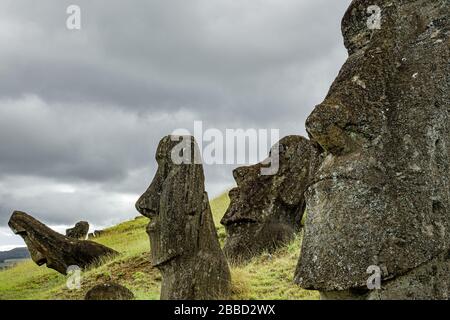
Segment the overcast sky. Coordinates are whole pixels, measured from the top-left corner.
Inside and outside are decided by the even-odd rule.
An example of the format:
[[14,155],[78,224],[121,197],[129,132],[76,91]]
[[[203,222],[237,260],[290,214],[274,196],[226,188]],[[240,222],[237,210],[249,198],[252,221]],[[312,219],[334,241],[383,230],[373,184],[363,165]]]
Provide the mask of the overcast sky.
[[[135,201],[151,182],[156,168],[154,153],[160,138],[179,128],[192,129],[194,120],[201,120],[205,128],[280,129],[281,136],[292,134],[305,135],[304,122],[314,106],[321,102],[347,56],[340,31],[340,21],[351,0],[153,0],[149,1],[77,0],[1,0],[0,5],[0,250],[23,244],[21,238],[12,234],[6,224],[13,210],[25,211],[60,231],[80,220],[88,220],[96,229],[138,216],[134,208]],[[230,166],[205,166],[207,190],[212,198],[234,185]],[[66,25],[66,9],[72,3],[81,7],[81,30],[67,30]]]

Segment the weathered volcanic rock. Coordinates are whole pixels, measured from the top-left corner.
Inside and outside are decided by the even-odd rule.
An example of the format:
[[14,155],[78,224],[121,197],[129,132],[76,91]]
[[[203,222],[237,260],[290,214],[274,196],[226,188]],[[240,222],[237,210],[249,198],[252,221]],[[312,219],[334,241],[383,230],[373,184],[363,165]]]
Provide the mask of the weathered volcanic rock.
[[[296,282],[305,288],[321,290],[324,297],[375,298],[392,298],[413,299],[423,297],[425,291],[428,299],[446,299],[449,295],[449,268],[450,216],[450,79],[449,0],[380,0],[374,1],[354,0],[343,18],[342,29],[349,56],[323,103],[317,106],[307,120],[308,134],[328,152],[307,194],[307,221],[301,256],[296,273]],[[371,274],[366,273],[369,266],[378,266],[382,272],[382,290],[368,292],[367,280]],[[368,6],[376,4],[381,10],[381,29],[368,28]]]
[[[224,255],[220,247],[209,204],[208,196],[204,189],[204,177],[203,168],[200,161],[196,162],[192,161],[194,154],[198,157],[198,147],[192,136],[167,136],[161,140],[157,150],[156,159],[158,163],[158,170],[149,188],[136,203],[137,210],[143,215],[151,219],[147,229],[151,244],[151,256],[152,264],[162,272],[162,278],[161,299],[168,300],[205,299],[214,299],[228,297],[230,290],[230,271]],[[183,155],[185,162],[178,161],[170,155]]]
[[116,283],[110,282],[98,285],[97,285],[92,288],[87,292],[85,296],[85,300],[134,300],[134,294],[127,288]]
[[15,211],[12,215],[8,224],[15,234],[20,235],[24,240],[30,252],[31,257],[34,262],[40,266],[46,263],[47,267],[55,270],[62,274],[67,274],[67,267],[74,265],[84,268],[95,262],[98,262],[101,257],[119,254],[115,251],[95,242],[70,239],[52,230],[45,225],[24,212]]
[[[233,173],[237,186],[229,192],[230,204],[221,222],[225,226],[227,233],[224,249],[227,258],[235,262],[242,262],[266,250],[270,251],[292,240],[295,234],[301,227],[301,222],[305,208],[304,193],[319,162],[319,148],[302,136],[288,136],[279,141],[272,149],[271,155],[272,159],[255,165],[237,168]],[[278,170],[266,175],[262,169],[274,164],[275,154],[278,154]]]
[[81,221],[76,223],[74,227],[66,230],[66,236],[70,238],[77,239],[86,239],[89,229],[89,223],[85,221]]

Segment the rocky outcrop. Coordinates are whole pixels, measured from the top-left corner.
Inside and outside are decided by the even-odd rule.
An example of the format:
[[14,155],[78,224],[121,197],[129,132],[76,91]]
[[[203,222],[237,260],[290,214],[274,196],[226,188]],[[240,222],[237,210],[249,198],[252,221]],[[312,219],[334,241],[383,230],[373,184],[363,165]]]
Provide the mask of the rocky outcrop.
[[85,300],[134,300],[135,298],[133,293],[127,288],[121,285],[111,282],[100,284],[95,286],[88,291],[85,296]]
[[[448,299],[449,278],[450,194],[450,81],[449,0],[377,1],[354,0],[343,18],[342,29],[349,56],[323,103],[317,106],[306,122],[308,134],[326,150],[325,158],[307,194],[307,216],[306,229],[295,281],[306,289],[319,289],[325,298],[414,299],[424,297],[431,299]],[[381,289],[369,291],[367,284],[374,266],[381,271]],[[381,22],[380,29],[369,27],[370,12],[380,11]],[[378,5],[379,10],[368,8],[374,4]]]
[[84,240],[87,237],[89,229],[89,223],[85,221],[81,221],[76,223],[74,227],[66,230],[66,236],[70,238],[76,239],[80,239]]
[[67,274],[68,267],[74,265],[81,268],[85,268],[95,262],[100,262],[100,258],[107,256],[113,256],[119,254],[115,251],[95,242],[70,239],[52,230],[45,225],[24,212],[15,211],[12,215],[8,224],[15,234],[20,235],[26,243],[32,259],[39,266],[46,264],[47,267],[55,270],[62,274]]
[[[298,136],[288,136],[279,141],[272,149],[271,157],[278,157],[255,165],[237,168],[233,173],[237,186],[229,192],[230,204],[221,222],[225,226],[227,234],[224,251],[228,259],[234,262],[243,262],[264,251],[272,251],[276,248],[289,242],[300,229],[305,206],[304,194],[319,162],[319,148],[304,137]],[[263,168],[273,165],[274,159],[278,164],[278,169],[268,174],[264,173]]]
[[[185,136],[168,136],[162,139],[158,147],[156,157],[158,168],[155,176],[149,188],[136,203],[137,210],[143,215],[151,219],[147,229],[151,244],[151,259],[153,266],[157,267],[162,273],[161,299],[168,300],[216,299],[227,297],[230,292],[230,271],[224,255],[220,247],[209,204],[208,196],[204,188],[204,177],[203,168],[198,158],[198,147],[193,137]],[[181,153],[182,160],[178,159]]]

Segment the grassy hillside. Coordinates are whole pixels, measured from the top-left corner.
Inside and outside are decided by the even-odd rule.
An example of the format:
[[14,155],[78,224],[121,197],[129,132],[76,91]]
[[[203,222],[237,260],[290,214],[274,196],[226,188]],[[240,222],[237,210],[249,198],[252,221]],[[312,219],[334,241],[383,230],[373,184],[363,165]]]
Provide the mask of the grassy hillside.
[[[66,277],[44,266],[39,267],[30,260],[23,262],[12,268],[4,271],[0,271],[0,299],[82,299],[87,291],[93,286],[104,281],[113,280],[129,288],[135,295],[137,299],[159,299],[161,276],[158,270],[151,267],[149,261],[149,241],[144,229],[148,222],[147,218],[140,218],[117,225],[109,229],[95,240],[120,252],[120,256],[107,260],[100,266],[93,266],[82,274],[81,290],[68,290],[66,286]],[[231,266],[233,286],[233,294],[232,299],[318,299],[318,292],[302,290],[291,282],[300,250],[301,240],[299,236],[291,244],[271,255],[263,254],[244,266]],[[229,197],[225,194],[211,201],[211,206],[221,242],[225,239],[225,231],[219,222],[229,203]]]
[[2,262],[6,260],[17,259],[26,259],[30,257],[30,255],[27,248],[25,247],[21,247],[19,248],[15,248],[11,250],[7,251],[0,251],[0,262]]

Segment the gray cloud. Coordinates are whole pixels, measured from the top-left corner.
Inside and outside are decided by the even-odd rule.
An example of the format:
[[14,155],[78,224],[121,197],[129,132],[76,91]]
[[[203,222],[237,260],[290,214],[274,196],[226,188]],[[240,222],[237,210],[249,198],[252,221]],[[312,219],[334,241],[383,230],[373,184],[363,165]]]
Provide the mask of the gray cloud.
[[[218,0],[164,0],[144,1],[80,0],[75,2],[82,8],[82,31],[69,31],[65,28],[66,8],[75,1],[58,1],[5,0],[0,3],[0,146],[0,225],[5,226],[12,209],[27,210],[47,223],[66,226],[84,217],[96,225],[107,225],[134,216],[133,200],[148,186],[155,170],[154,152],[160,138],[178,128],[192,129],[193,120],[203,120],[205,128],[279,128],[282,134],[305,134],[304,121],[315,105],[321,102],[346,56],[340,33],[340,20],[350,1],[308,0],[246,0],[240,1]],[[208,191],[214,195],[232,185],[231,166],[207,166],[206,171]]]

